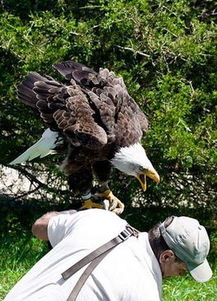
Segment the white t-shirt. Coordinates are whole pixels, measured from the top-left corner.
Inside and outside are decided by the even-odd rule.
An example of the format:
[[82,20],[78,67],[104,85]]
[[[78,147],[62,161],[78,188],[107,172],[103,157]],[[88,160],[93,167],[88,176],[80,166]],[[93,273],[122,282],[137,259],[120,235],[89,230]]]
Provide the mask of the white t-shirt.
[[[60,274],[72,265],[95,249],[118,235],[125,227],[126,221],[111,212],[100,209],[90,209],[83,211],[77,212],[71,215],[63,214],[58,215],[51,218],[48,225],[48,236],[53,249],[48,253],[38,262],[33,267],[13,288],[6,297],[4,301],[66,301],[76,282],[86,267],[84,267],[75,274],[65,281]],[[139,234],[139,238],[131,237],[127,240],[116,247],[103,259],[88,278],[78,295],[77,301],[160,301],[162,276],[158,262],[150,246],[147,233],[143,232]]]

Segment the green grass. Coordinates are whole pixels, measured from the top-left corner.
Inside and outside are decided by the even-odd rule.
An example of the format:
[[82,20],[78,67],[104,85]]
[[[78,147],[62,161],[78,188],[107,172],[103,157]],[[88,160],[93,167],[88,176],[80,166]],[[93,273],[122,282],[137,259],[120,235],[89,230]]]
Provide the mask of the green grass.
[[46,243],[40,241],[36,239],[31,237],[25,233],[18,233],[15,238],[10,236],[1,238],[0,255],[0,300],[2,301],[7,293],[14,285],[34,264],[46,253],[48,249]]
[[[22,232],[14,236],[1,237],[0,254],[0,300],[2,301],[9,290],[48,250],[47,244],[31,237],[26,232]],[[207,283],[198,283],[195,281],[188,275],[184,277],[175,277],[170,279],[164,280],[163,291],[163,300],[166,301],[217,301],[217,263],[216,259],[217,249],[217,232],[211,236],[212,244],[212,250],[209,256],[214,274],[212,280]]]
[[164,280],[163,291],[163,300],[168,301],[175,301],[179,300],[184,301],[193,301],[191,300],[200,301],[216,301],[217,299],[217,270],[215,266],[214,277],[209,282],[205,283],[198,283],[191,278],[189,274],[185,277],[176,277],[166,280]]

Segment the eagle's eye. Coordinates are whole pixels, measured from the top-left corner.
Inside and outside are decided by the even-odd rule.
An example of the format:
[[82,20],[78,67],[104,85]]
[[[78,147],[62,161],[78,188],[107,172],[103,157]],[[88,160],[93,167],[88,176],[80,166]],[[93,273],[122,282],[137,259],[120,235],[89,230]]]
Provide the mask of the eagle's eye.
[[146,172],[149,170],[147,168],[141,167],[140,166],[139,170],[141,173],[146,174]]

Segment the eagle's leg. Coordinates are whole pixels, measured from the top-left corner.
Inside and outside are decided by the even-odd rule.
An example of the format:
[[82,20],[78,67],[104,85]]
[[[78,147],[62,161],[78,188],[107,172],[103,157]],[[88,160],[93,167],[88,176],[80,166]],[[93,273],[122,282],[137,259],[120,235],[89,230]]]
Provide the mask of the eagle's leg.
[[93,179],[91,168],[83,168],[78,171],[71,174],[68,178],[68,182],[70,190],[74,196],[80,196],[82,200],[82,205],[81,209],[98,208],[104,208],[104,204],[98,199],[93,199],[92,196],[91,192]]
[[[122,213],[124,209],[124,204],[115,196],[114,195],[110,189],[108,183],[109,176],[111,171],[111,165],[109,161],[99,161],[94,163],[93,168],[94,173],[99,183],[99,186],[95,187],[94,191],[92,191],[92,194],[95,199],[99,199],[103,200],[105,208],[106,209],[112,211],[118,214]],[[105,201],[108,200],[108,202]]]
[[92,195],[93,194],[89,193],[85,195],[81,195],[83,196],[81,197],[83,201],[82,205],[80,209],[85,209],[96,208],[105,209],[105,206],[103,202],[100,201],[102,200],[92,197]]

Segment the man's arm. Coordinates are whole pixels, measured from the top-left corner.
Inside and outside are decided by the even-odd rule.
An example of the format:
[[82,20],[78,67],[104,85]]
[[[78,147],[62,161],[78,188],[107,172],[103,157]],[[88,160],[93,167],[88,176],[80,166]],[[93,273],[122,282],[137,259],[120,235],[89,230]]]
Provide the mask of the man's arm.
[[49,212],[45,214],[35,221],[33,225],[32,226],[32,232],[35,237],[42,240],[48,240],[48,235],[47,230],[49,221],[51,217],[61,214],[59,212],[53,211],[54,212]]
[[42,240],[49,240],[48,235],[48,224],[51,217],[56,216],[60,214],[65,214],[70,215],[75,213],[78,211],[73,209],[71,210],[67,210],[58,212],[56,211],[49,212],[45,214],[35,221],[33,225],[32,226],[32,232],[35,237]]

